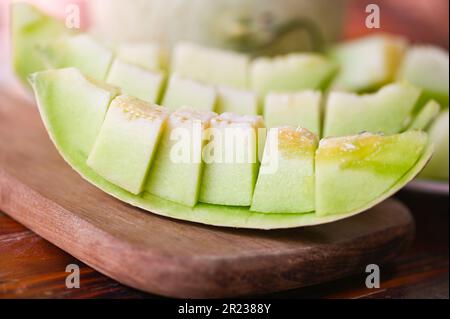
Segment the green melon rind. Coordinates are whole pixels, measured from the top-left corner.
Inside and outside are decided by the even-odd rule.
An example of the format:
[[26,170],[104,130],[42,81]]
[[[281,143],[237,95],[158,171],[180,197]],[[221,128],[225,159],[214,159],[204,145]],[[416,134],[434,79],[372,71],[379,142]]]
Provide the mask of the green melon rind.
[[37,99],[40,114],[49,135],[59,152],[66,162],[86,180],[110,195],[129,204],[162,216],[216,226],[249,228],[258,229],[269,229],[288,228],[317,225],[337,221],[355,215],[371,208],[394,194],[415,177],[423,168],[429,160],[433,152],[432,144],[428,146],[419,160],[393,187],[378,198],[357,210],[344,215],[317,216],[313,213],[302,214],[262,213],[250,212],[248,208],[242,207],[223,206],[200,203],[192,208],[159,198],[146,192],[141,196],[134,195],[110,183],[90,169],[86,164],[87,156],[68,147],[67,143],[55,137],[55,129],[53,121],[59,121],[48,114],[48,106]]

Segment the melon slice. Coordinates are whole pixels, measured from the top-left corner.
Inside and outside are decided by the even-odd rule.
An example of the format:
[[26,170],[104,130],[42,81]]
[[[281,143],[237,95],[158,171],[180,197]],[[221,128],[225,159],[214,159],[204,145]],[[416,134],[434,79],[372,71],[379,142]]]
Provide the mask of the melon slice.
[[320,216],[336,214],[345,214],[349,212],[364,209],[371,206],[373,202],[380,198],[394,186],[417,162],[423,153],[428,143],[427,134],[419,131],[409,131],[402,134],[387,136],[364,133],[359,135],[324,139],[320,141],[316,154],[316,214]]
[[407,45],[407,41],[401,37],[385,34],[379,34],[350,41],[339,45],[332,50],[330,56],[340,67],[340,71],[333,85],[337,89],[360,92],[375,90],[382,86],[395,80],[396,73],[404,55]]
[[419,89],[407,84],[396,83],[385,86],[376,93],[360,95],[343,92],[331,92],[328,98],[326,108],[324,124],[324,136],[342,136],[356,134],[360,133],[364,131],[375,133],[395,134],[406,128],[409,124],[414,110],[421,93]]
[[[318,139],[316,135],[304,129],[291,127],[283,127],[279,128],[272,128],[269,131],[263,158],[256,184],[252,201],[251,210],[260,212],[271,213],[300,213],[313,212],[315,209],[314,164],[314,160]],[[275,142],[277,146],[270,146]]]
[[426,179],[432,179],[448,181],[449,177],[449,111],[447,110],[440,114],[436,120],[430,128],[429,132],[430,140],[434,143],[435,147],[435,152],[431,160],[425,168],[419,177]]
[[217,102],[216,111],[218,113],[222,113],[229,112],[238,114],[243,115],[258,115],[258,99],[256,94],[252,91],[232,88],[231,87],[219,86],[217,89],[218,98]]
[[172,74],[169,79],[167,87],[162,101],[162,105],[172,110],[175,110],[183,106],[188,106],[198,110],[209,111],[214,111],[216,105],[217,97],[216,90],[211,86],[186,78],[180,76],[176,74]]
[[211,120],[210,136],[206,136],[209,142],[205,145],[203,157],[205,161],[204,169],[199,198],[199,201],[206,203],[239,206],[250,206],[259,166],[258,155],[258,128],[264,127],[261,116],[253,116],[249,115],[241,116],[231,113],[224,113],[219,116]]
[[119,58],[125,62],[129,63],[134,64],[142,68],[153,71],[159,72],[167,70],[168,66],[168,59],[167,54],[163,48],[159,45],[155,43],[121,43],[116,48],[116,54]]
[[251,86],[260,96],[264,96],[270,92],[290,92],[308,89],[325,89],[338,70],[336,65],[321,55],[304,53],[294,53],[289,55],[272,58],[257,58],[251,63],[250,76]]
[[274,127],[286,125],[291,126],[296,126],[305,128],[316,134],[320,134],[321,122],[321,101],[322,99],[320,91],[314,91],[309,90],[291,93],[269,93],[266,97],[264,105],[264,119],[267,127]]
[[54,39],[70,32],[62,22],[45,14],[26,2],[14,2],[11,6],[11,15],[12,51],[13,67],[18,77],[24,84],[28,84],[27,79],[27,75],[47,68],[39,52],[41,48]]
[[[31,84],[36,94],[36,99],[39,104],[46,107],[40,111],[50,115],[46,118],[46,125],[52,131],[58,133],[53,136],[56,143],[65,149],[72,150],[78,154],[85,156],[89,154],[101,127],[110,102],[119,92],[117,88],[88,80],[78,69],[72,68],[57,70],[48,70],[32,74],[29,78]],[[52,103],[48,103],[49,99]]]
[[113,52],[101,44],[88,34],[79,34],[68,37],[64,37],[57,39],[44,48],[42,53],[50,66],[54,68],[75,67],[81,70],[86,75],[95,79],[103,81],[106,79],[107,73],[112,62],[113,58]]
[[222,85],[245,89],[248,85],[248,80],[249,56],[231,51],[222,50],[204,47],[190,43],[179,43],[174,49],[171,70],[185,77],[191,78],[203,82],[218,85]]
[[426,130],[439,114],[441,108],[439,104],[433,100],[430,100],[420,111],[413,120],[408,128],[408,130]]
[[405,58],[397,76],[399,80],[405,80],[419,87],[423,88],[424,92],[424,99],[434,99],[444,107],[448,107],[449,103],[449,55],[447,51],[437,47],[429,46],[414,46],[408,50]]
[[161,93],[165,78],[164,73],[147,70],[136,65],[125,62],[117,57],[112,64],[107,77],[107,82],[120,87],[124,93],[138,98],[151,103],[158,103],[160,98]]
[[87,160],[87,165],[105,179],[122,188],[134,194],[138,194],[142,192],[146,176],[162,130],[168,114],[166,110],[162,108],[132,97],[122,95],[115,98],[111,104],[93,148]]
[[202,169],[202,157],[203,137],[204,131],[209,125],[210,119],[216,115],[214,112],[204,112],[186,108],[182,108],[172,113],[169,118],[167,127],[164,132],[149,175],[145,189],[149,192],[160,197],[182,204],[192,207],[197,203]]

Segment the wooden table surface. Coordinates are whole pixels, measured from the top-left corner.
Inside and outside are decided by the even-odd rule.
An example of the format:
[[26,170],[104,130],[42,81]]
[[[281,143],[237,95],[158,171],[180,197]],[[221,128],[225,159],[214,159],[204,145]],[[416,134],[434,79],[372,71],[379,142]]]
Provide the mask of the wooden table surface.
[[[416,239],[410,249],[390,264],[381,266],[381,288],[368,290],[365,286],[365,275],[357,276],[321,285],[268,295],[260,297],[287,298],[449,298],[449,222],[448,213],[449,205],[448,196],[433,196],[416,194],[404,191],[397,196],[411,209],[416,221]],[[108,298],[149,298],[156,297],[124,286],[88,267],[0,212],[0,298],[87,298],[91,297]],[[351,1],[347,26],[345,32],[347,38],[361,35],[370,31],[362,27],[364,19],[364,8],[367,3],[379,3],[382,9],[383,30],[400,32],[419,42],[429,42],[448,48],[448,0],[433,0],[433,6],[429,0],[406,1],[402,0],[378,0],[364,1]],[[68,264],[76,264],[80,266],[80,289],[67,289],[65,285],[66,275],[65,269]]]

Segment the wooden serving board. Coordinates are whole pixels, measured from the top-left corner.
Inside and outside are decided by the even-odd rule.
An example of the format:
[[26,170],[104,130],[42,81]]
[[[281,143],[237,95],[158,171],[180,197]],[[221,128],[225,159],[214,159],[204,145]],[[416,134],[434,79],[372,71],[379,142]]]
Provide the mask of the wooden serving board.
[[381,264],[393,259],[411,242],[414,232],[414,222],[408,210],[396,200],[388,200],[369,211],[354,217],[330,224],[296,229],[268,231],[233,229],[207,226],[160,217],[130,206],[112,198],[85,181],[65,163],[50,141],[44,129],[35,106],[24,98],[0,89],[0,209],[33,231],[92,267],[124,284],[146,291],[167,296],[182,297],[221,297],[259,294],[316,284],[356,273],[363,273],[367,264],[372,263]]

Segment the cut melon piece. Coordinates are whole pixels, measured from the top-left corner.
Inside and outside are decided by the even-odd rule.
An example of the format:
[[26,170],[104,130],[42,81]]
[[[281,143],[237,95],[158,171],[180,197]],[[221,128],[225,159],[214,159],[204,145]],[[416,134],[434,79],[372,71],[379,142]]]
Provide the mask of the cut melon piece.
[[158,103],[161,93],[165,78],[164,73],[147,70],[138,66],[123,61],[123,60],[116,58],[112,64],[107,77],[107,82],[120,87],[124,93],[138,98],[151,103]]
[[408,128],[408,130],[426,130],[434,120],[439,114],[441,108],[439,104],[433,100],[430,100],[420,111],[416,116]]
[[214,111],[216,104],[217,96],[215,88],[211,86],[186,78],[184,78],[176,74],[172,74],[169,79],[167,87],[163,98],[162,105],[172,110],[175,110],[183,106],[191,107],[198,110],[209,111]]
[[[252,201],[251,210],[266,213],[303,213],[315,211],[314,163],[315,153],[317,147],[318,139],[316,135],[304,129],[291,127],[283,127],[279,128],[272,128],[269,131],[263,158],[256,184]],[[275,146],[270,145],[275,142]]]
[[338,70],[336,65],[321,55],[304,53],[294,53],[289,55],[272,58],[257,58],[252,62],[250,72],[251,86],[260,96],[264,96],[270,92],[290,92],[308,89],[325,89]]
[[101,44],[89,35],[87,34],[81,34],[72,36],[59,38],[43,49],[42,54],[44,55],[47,62],[51,67],[56,68],[75,67],[81,70],[84,74],[97,80],[105,80],[110,66],[113,59],[113,52]]
[[434,99],[444,107],[448,107],[449,103],[449,55],[447,51],[437,47],[429,46],[414,46],[408,50],[407,54],[399,71],[398,76],[398,80],[405,80],[419,87],[423,88],[424,92],[424,100],[429,99]]
[[171,70],[185,77],[191,78],[203,82],[218,85],[222,85],[240,88],[248,88],[248,80],[249,56],[235,52],[204,47],[190,43],[178,43],[174,49]]
[[145,69],[158,72],[165,71],[168,66],[168,59],[167,54],[163,48],[159,45],[155,43],[125,43],[119,44],[116,48],[116,54],[119,58],[125,62],[133,64]]
[[431,160],[420,175],[421,178],[443,180],[448,181],[449,177],[449,111],[447,110],[442,112],[430,128],[429,132],[430,140],[434,143],[435,147],[435,152]]
[[206,137],[208,141],[204,149],[203,156],[205,163],[199,198],[199,201],[206,203],[239,206],[250,206],[259,166],[258,155],[258,128],[264,127],[262,117],[248,115],[242,116],[231,113],[224,113],[219,116],[211,120],[211,129],[207,131],[212,134]]
[[291,126],[296,126],[308,129],[310,131],[316,134],[320,134],[321,122],[321,92],[309,90],[291,93],[269,93],[266,97],[264,105],[264,120],[268,128],[286,125]]
[[122,188],[134,194],[138,194],[142,192],[146,176],[162,130],[168,114],[165,109],[132,97],[122,95],[117,97],[112,101],[94,146],[87,160],[87,165],[105,179]]
[[407,45],[407,41],[402,37],[385,34],[380,34],[349,41],[339,45],[332,50],[330,56],[340,67],[340,71],[333,85],[337,89],[360,92],[374,90],[386,84],[394,81],[396,73],[404,55]]
[[341,136],[357,134],[365,131],[375,133],[395,134],[406,128],[409,124],[414,110],[421,93],[420,89],[407,84],[396,83],[385,86],[376,93],[359,95],[351,93],[341,92],[331,92],[328,97],[326,108],[324,126],[324,136],[328,137],[333,136]]
[[28,84],[27,80],[27,76],[32,73],[46,69],[45,63],[40,53],[40,49],[54,39],[70,32],[62,22],[45,14],[28,3],[22,2],[14,2],[11,6],[11,31],[13,67],[17,76],[24,84]]
[[[52,118],[47,118],[46,124],[49,129],[57,133],[52,137],[58,140],[54,142],[66,149],[74,150],[74,152],[87,156],[89,153],[99,132],[109,105],[111,101],[119,92],[118,88],[90,81],[77,69],[73,68],[44,71],[32,74],[29,78],[32,86],[36,94],[36,99],[38,103],[46,106],[46,110],[40,110],[47,114],[51,114]],[[59,120],[54,122],[53,117]]]
[[186,108],[182,108],[172,113],[169,118],[167,127],[164,132],[155,157],[154,162],[150,171],[145,189],[149,192],[160,197],[182,204],[192,207],[197,203],[202,169],[202,153],[204,129],[207,128],[212,117],[216,116],[216,113],[210,112],[203,112]]
[[222,113],[229,112],[238,114],[243,115],[258,115],[258,100],[257,96],[254,92],[247,90],[237,89],[229,87],[220,86],[217,88],[218,96],[216,111],[218,113]]
[[316,214],[320,216],[338,214],[345,214],[349,212],[363,210],[370,206],[392,188],[418,161],[427,146],[428,138],[426,133],[419,131],[410,131],[400,134],[387,136],[364,133],[360,135],[324,139],[320,141],[316,154]]

